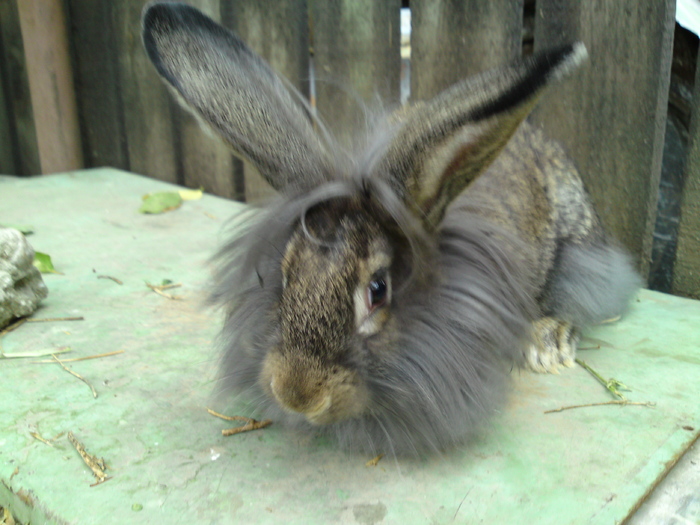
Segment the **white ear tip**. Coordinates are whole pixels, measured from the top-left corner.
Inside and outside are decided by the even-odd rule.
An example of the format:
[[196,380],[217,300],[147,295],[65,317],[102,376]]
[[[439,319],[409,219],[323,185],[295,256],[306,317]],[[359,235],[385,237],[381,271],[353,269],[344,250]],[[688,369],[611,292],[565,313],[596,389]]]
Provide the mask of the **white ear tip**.
[[570,60],[576,65],[580,64],[587,59],[589,55],[586,47],[584,43],[579,41],[574,44],[573,47]]
[[556,79],[560,79],[579,67],[589,56],[585,44],[582,42],[576,42],[571,47],[571,51],[561,64],[555,69],[554,76]]

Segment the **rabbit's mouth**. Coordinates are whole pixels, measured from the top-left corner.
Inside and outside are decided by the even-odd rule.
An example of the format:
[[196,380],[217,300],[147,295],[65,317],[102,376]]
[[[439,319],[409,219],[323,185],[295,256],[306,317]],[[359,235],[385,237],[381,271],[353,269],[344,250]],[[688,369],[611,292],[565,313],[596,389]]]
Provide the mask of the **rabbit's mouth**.
[[333,401],[331,395],[326,395],[319,403],[317,406],[313,407],[304,413],[307,420],[313,424],[320,425],[330,424],[334,422],[331,409]]
[[268,394],[285,410],[303,415],[313,425],[327,425],[348,419],[360,417],[366,410],[369,399],[368,389],[355,371],[339,366],[329,368],[321,366],[317,363],[310,363],[307,356],[291,356],[274,353],[266,358],[260,378],[260,383]]

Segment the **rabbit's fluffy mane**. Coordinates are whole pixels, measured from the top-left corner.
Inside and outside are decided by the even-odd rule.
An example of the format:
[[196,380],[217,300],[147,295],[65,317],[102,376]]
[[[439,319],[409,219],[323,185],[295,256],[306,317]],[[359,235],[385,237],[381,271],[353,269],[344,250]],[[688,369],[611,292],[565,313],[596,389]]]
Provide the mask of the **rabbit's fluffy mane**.
[[398,324],[397,346],[376,361],[376,369],[360,370],[373,396],[366,416],[315,429],[335,436],[344,448],[407,455],[439,451],[464,440],[483,418],[494,411],[504,400],[509,372],[521,358],[535,308],[517,253],[523,253],[516,240],[476,215],[462,210],[461,204],[468,203],[468,194],[450,208],[437,233],[428,234],[387,183],[360,175],[323,183],[301,196],[281,196],[263,209],[249,210],[234,219],[235,235],[216,255],[212,302],[225,308],[226,320],[219,340],[223,351],[219,393],[236,392],[252,412],[279,421],[310,427],[302,416],[281,410],[263,391],[257,380],[266,353],[280,341],[276,306],[282,291],[281,260],[290,237],[303,223],[303,217],[310,208],[340,199],[364,199],[364,204],[391,218],[410,246],[411,277],[404,283],[396,283],[391,308]]

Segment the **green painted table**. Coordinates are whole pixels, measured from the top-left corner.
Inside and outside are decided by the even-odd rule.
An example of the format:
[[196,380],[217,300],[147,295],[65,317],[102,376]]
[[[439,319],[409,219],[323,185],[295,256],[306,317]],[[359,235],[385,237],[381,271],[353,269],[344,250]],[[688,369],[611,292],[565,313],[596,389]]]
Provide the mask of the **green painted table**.
[[[0,339],[4,353],[28,352],[69,346],[73,350],[66,358],[124,350],[114,356],[66,364],[93,384],[99,396],[94,398],[88,386],[55,364],[35,364],[32,359],[0,359],[0,505],[9,507],[23,523],[436,523],[616,523],[629,517],[697,438],[700,431],[700,303],[643,290],[624,321],[591,330],[583,342],[580,356],[604,375],[617,378],[630,387],[629,400],[654,402],[657,406],[599,406],[544,414],[561,406],[609,401],[610,395],[581,367],[566,370],[560,376],[514,372],[514,389],[508,405],[470,445],[424,461],[384,458],[375,466],[365,466],[370,458],[340,453],[331,444],[274,425],[263,430],[223,438],[220,430],[232,425],[208,414],[217,360],[212,344],[221,319],[202,305],[208,272],[206,261],[221,238],[222,224],[242,205],[208,195],[163,215],[143,215],[136,212],[145,193],[175,188],[170,185],[108,168],[36,178],[0,177],[0,223],[30,223],[36,231],[29,239],[36,250],[50,253],[60,274],[44,276],[51,293],[34,317],[84,316],[84,320],[25,324]],[[105,458],[111,479],[94,487],[94,477],[63,434],[49,446],[30,435],[35,433],[48,439],[70,430],[92,454]],[[183,299],[170,300],[153,292],[144,284],[167,279],[183,284],[173,292]],[[235,403],[214,407],[236,415]],[[99,276],[117,277],[123,285]]]

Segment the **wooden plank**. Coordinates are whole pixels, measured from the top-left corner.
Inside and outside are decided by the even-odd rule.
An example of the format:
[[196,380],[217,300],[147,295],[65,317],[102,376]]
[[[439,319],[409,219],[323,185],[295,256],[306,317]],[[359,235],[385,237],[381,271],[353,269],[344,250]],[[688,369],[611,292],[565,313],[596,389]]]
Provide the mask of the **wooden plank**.
[[75,68],[75,78],[85,163],[87,167],[109,166],[129,170],[129,162],[124,125],[117,54],[115,48],[115,30],[113,18],[114,2],[96,2],[92,0],[65,0],[69,16]]
[[[209,193],[229,198],[242,198],[241,189],[237,187],[235,177],[238,170],[238,176],[242,177],[241,169],[232,154],[228,146],[211,132],[203,127],[201,122],[185,109],[177,107],[174,113],[174,117],[179,135],[179,146],[181,158],[183,182],[186,186],[194,188],[200,187]],[[190,4],[196,7],[215,20],[220,21],[220,0],[199,0]]]
[[555,87],[536,112],[536,119],[548,133],[562,143],[577,164],[605,225],[638,258],[640,271],[646,276],[649,266],[660,176],[671,62],[675,7],[675,0],[633,0],[572,2],[568,0],[538,0],[535,27],[535,51],[581,39],[589,49],[590,61],[574,77]]
[[[5,87],[8,81],[6,74],[2,65],[4,61],[0,58],[0,170],[0,174],[17,174],[16,152],[16,142],[14,134],[14,123],[11,116],[11,106]],[[4,56],[2,44],[2,40],[0,37],[0,56]],[[0,33],[2,33],[2,28],[0,28]]]
[[418,100],[430,98],[464,77],[510,62],[521,55],[523,18],[523,0],[491,0],[487,2],[480,0],[411,0],[412,22],[411,47],[411,99]]
[[118,67],[126,143],[131,171],[169,182],[181,182],[182,178],[178,144],[178,135],[173,109],[176,104],[143,49],[140,34],[141,25],[140,18],[145,0],[126,0],[112,3],[114,20],[115,40],[112,52],[118,53]]
[[27,70],[41,169],[42,174],[79,169],[83,167],[82,153],[76,101],[66,21],[62,0],[23,0],[17,4],[26,60]]
[[14,174],[21,175],[39,174],[41,170],[33,109],[31,102],[24,47],[21,33],[17,0],[0,0],[0,68],[2,72],[2,81],[7,104],[6,109],[9,124],[8,128],[13,138],[12,148],[14,149]]
[[[184,184],[191,187],[202,187],[208,192],[227,197],[235,197],[231,154],[224,144],[210,136],[190,114],[175,103],[150,63],[144,60],[140,39],[140,12],[144,2],[132,2],[131,6],[88,0],[67,0],[70,8],[74,39],[75,54],[87,164],[91,166],[107,165],[136,171],[165,180],[176,181],[181,177]],[[215,19],[219,17],[218,0],[200,0],[198,6]],[[127,56],[118,57],[114,50],[117,43]],[[158,131],[145,129],[154,121]],[[122,89],[122,83],[126,84],[129,89]]]
[[678,236],[678,242],[673,274],[673,293],[695,298],[700,298],[700,59],[696,71],[694,92],[692,101],[690,138],[685,167],[685,181],[681,203],[681,212]]
[[[272,0],[221,0],[221,16],[222,24],[232,30],[271,65],[275,71],[284,77],[305,95],[308,95],[309,57],[307,6],[306,0],[291,0],[283,2]],[[269,185],[250,165],[245,164],[244,172],[246,201],[251,202],[264,200],[275,193]]]
[[366,125],[362,103],[366,103],[371,111],[377,103],[391,108],[399,105],[400,95],[400,2],[396,0],[377,2],[373,0],[333,0],[324,2],[312,2],[310,12],[312,24],[317,101],[318,112],[344,147],[354,148],[354,141]]
[[208,193],[228,198],[242,199],[243,195],[235,183],[237,159],[233,156],[229,148],[220,138],[204,128],[201,122],[188,111],[183,108],[177,108],[175,115],[178,126],[183,178],[183,184],[191,188],[201,188]]

